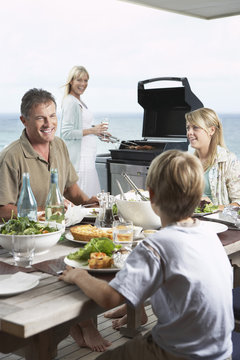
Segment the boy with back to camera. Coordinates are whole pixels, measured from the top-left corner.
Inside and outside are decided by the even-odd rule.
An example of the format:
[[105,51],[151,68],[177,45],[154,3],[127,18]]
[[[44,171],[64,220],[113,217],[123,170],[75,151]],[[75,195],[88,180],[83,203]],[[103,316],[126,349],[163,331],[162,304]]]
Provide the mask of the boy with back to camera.
[[86,271],[78,269],[67,268],[60,277],[64,281],[78,285],[86,294],[104,308],[109,309],[126,302],[136,308],[150,297],[153,310],[158,319],[156,324],[151,331],[144,336],[138,336],[115,349],[107,351],[97,359],[149,359],[180,360],[191,359],[220,360],[230,360],[232,351],[231,335],[234,325],[232,306],[232,270],[223,246],[215,233],[205,229],[204,223],[191,217],[202,196],[204,186],[203,171],[200,161],[192,155],[176,150],[171,150],[165,152],[154,159],[151,164],[147,178],[147,185],[149,190],[152,209],[161,217],[162,229],[141,242],[132,252],[127,259],[125,265],[110,283],[95,278]]

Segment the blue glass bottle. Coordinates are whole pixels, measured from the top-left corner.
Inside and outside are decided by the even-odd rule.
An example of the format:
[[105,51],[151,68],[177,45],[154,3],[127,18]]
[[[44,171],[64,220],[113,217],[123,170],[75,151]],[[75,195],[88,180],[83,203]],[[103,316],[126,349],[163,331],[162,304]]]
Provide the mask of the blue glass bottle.
[[29,219],[30,220],[37,221],[37,203],[33,194],[30,184],[29,173],[23,173],[22,183],[22,187],[18,201],[17,206],[17,211],[18,217],[28,217]]

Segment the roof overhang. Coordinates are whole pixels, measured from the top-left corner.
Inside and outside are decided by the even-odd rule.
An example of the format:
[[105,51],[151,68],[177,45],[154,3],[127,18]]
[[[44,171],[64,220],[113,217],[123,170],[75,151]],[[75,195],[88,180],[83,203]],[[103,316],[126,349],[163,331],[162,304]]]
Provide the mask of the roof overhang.
[[237,15],[240,15],[240,0],[120,0],[124,1],[138,4],[172,12],[177,13],[184,15],[196,17],[204,19],[213,19]]

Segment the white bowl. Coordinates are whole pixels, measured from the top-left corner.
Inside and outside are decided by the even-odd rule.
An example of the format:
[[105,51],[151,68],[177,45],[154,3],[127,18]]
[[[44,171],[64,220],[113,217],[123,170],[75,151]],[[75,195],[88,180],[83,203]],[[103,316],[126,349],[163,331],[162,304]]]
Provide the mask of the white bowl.
[[[152,209],[150,201],[142,201],[140,200],[134,201],[135,194],[131,192],[125,194],[128,200],[122,200],[120,195],[115,196],[117,207],[120,213],[125,220],[131,220],[135,226],[139,226],[145,229],[159,229],[161,225],[160,217],[156,215]],[[144,194],[145,196],[145,191]]]
[[[14,236],[23,240],[23,241],[27,241],[29,239],[33,237],[35,238],[35,254],[45,253],[46,252],[59,241],[60,238],[63,230],[63,228],[61,224],[55,224],[47,222],[40,222],[40,223],[48,225],[49,223],[50,227],[54,227],[58,229],[58,231],[46,233],[47,234],[25,235],[16,235]],[[0,232],[0,245],[5,249],[10,251],[11,253],[12,247],[12,235],[8,235],[2,234]],[[0,226],[1,228],[4,224]]]

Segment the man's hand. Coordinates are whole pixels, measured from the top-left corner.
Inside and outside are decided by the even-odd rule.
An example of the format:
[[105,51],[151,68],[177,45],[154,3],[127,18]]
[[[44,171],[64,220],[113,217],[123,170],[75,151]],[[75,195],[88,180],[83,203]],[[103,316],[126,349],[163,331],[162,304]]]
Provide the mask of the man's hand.
[[77,183],[76,183],[71,186],[65,189],[64,193],[64,197],[74,204],[75,205],[79,205],[99,203],[96,197],[94,196],[90,198],[80,189]]
[[64,198],[64,207],[66,212],[69,207],[73,207],[74,205],[72,202]]
[[82,203],[82,205],[84,205],[86,207],[99,207],[99,202],[96,196],[92,196],[92,197]]

